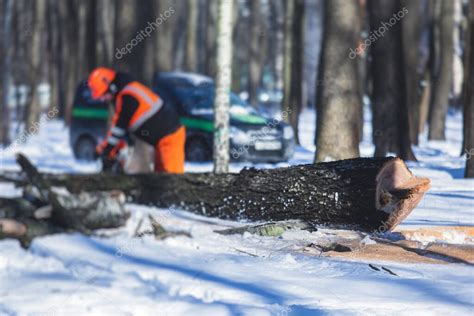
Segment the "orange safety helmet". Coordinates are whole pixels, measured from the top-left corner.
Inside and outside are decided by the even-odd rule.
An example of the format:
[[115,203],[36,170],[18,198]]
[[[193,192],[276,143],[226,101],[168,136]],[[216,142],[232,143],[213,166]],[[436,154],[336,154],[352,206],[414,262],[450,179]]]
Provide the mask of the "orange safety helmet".
[[97,67],[99,68],[94,69],[89,76],[88,81],[88,86],[91,91],[93,99],[98,99],[104,95],[107,91],[109,89],[110,85],[116,76],[116,72],[109,68],[101,67]]

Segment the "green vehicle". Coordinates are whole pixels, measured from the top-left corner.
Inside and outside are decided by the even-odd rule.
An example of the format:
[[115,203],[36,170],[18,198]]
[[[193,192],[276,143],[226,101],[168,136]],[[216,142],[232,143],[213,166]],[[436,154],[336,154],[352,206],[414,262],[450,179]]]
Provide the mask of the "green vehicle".
[[[187,128],[186,151],[186,160],[199,162],[212,160],[213,140],[213,104],[215,92],[214,83],[211,78],[194,73],[172,72],[161,72],[154,77],[153,90],[166,102],[176,107],[181,118],[181,122]],[[294,136],[292,128],[286,123],[265,117],[257,112],[232,91],[230,95],[231,107],[230,132],[230,155],[233,160],[238,161],[265,162],[277,162],[286,161],[294,154]],[[105,135],[108,114],[106,105],[95,104],[92,108],[86,103],[80,102],[75,102],[71,130],[71,144],[77,159],[90,159],[88,147],[101,141]],[[90,131],[86,129],[91,126]]]

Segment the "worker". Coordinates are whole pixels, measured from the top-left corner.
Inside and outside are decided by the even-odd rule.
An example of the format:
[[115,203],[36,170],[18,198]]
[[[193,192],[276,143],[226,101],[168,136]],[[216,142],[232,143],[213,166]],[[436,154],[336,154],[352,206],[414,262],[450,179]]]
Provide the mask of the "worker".
[[104,142],[97,147],[97,154],[102,157],[105,170],[116,162],[118,153],[126,144],[125,137],[131,133],[155,148],[155,172],[184,173],[185,145],[185,138],[186,134],[185,127],[180,124],[178,114],[172,106],[166,103],[157,95],[144,85],[132,79],[129,74],[118,72],[101,66],[92,71],[88,79],[88,83],[93,100],[114,101],[115,111],[111,127]]

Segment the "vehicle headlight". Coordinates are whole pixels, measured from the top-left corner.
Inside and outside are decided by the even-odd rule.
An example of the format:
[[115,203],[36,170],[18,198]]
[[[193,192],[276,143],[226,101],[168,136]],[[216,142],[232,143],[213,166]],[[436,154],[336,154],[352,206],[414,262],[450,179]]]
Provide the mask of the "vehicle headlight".
[[251,142],[251,139],[249,135],[244,131],[240,129],[235,127],[231,127],[230,131],[231,133],[230,137],[235,144],[247,144]]
[[290,126],[285,126],[283,129],[283,138],[286,139],[292,139],[294,137],[294,133],[292,127]]

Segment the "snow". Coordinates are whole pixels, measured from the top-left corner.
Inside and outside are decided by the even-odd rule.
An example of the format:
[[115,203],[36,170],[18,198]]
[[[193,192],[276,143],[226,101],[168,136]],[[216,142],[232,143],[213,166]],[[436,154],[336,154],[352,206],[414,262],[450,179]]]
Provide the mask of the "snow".
[[[281,237],[264,237],[246,233],[242,235],[220,235],[213,231],[242,225],[231,221],[202,217],[175,209],[161,209],[128,204],[132,217],[125,228],[100,232],[91,238],[77,234],[48,236],[34,240],[30,249],[24,250],[13,240],[0,241],[0,315],[285,315],[352,314],[362,315],[411,314],[447,315],[474,314],[474,266],[465,264],[414,264],[389,261],[354,261],[310,255],[300,251],[304,246],[330,236],[322,231],[311,232],[295,230],[285,232]],[[462,179],[465,157],[460,157],[462,137],[462,115],[458,112],[450,112],[447,124],[447,142],[428,142],[425,134],[415,152],[420,162],[408,164],[416,175],[430,177],[434,184],[418,207],[398,228],[407,229],[440,226],[474,226],[474,181]],[[44,172],[96,172],[100,167],[94,163],[81,163],[73,160],[68,141],[68,131],[61,122],[52,121],[36,136],[31,137],[20,149]],[[306,111],[301,117],[301,140],[303,144],[288,163],[251,165],[247,163],[232,164],[231,171],[238,171],[244,167],[270,168],[312,162],[314,154],[314,112]],[[145,218],[150,213],[168,229],[191,232],[192,239],[183,236],[157,241],[150,236],[132,238],[140,218]],[[370,141],[370,116],[367,112],[361,154],[370,157],[374,149]],[[14,162],[14,153],[7,150],[0,155],[0,170],[18,170]],[[472,239],[456,232],[443,234],[443,242],[473,245]],[[186,164],[187,172],[211,171],[211,164]],[[1,196],[14,196],[20,193],[10,184],[0,184]],[[430,242],[427,237],[414,235],[415,240]],[[366,236],[363,243],[370,244],[375,242]],[[398,275],[392,275],[380,267],[385,267]]]

